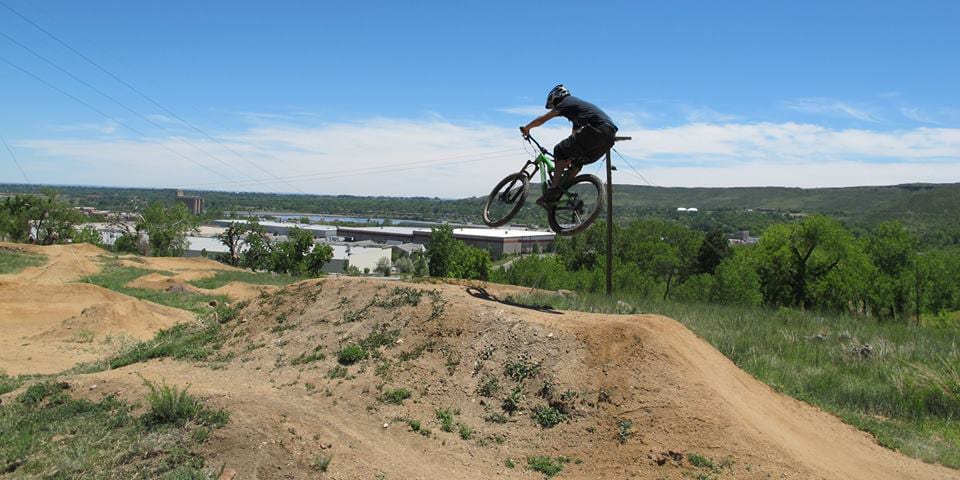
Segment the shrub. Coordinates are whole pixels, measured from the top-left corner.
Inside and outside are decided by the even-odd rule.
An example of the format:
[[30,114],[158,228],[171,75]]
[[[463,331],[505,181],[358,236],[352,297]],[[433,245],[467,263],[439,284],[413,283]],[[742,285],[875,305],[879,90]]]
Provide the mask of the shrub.
[[555,426],[566,419],[566,416],[552,406],[544,405],[536,407],[533,411],[533,417],[534,421],[544,428],[551,428]]
[[389,403],[399,405],[403,404],[404,400],[411,398],[411,393],[408,389],[402,388],[399,388],[391,390],[386,390],[383,395],[383,401]]
[[368,353],[361,345],[351,345],[338,352],[338,362],[343,365],[351,365],[367,358]]
[[149,409],[142,417],[144,423],[150,426],[170,425],[181,426],[190,420],[201,424],[223,426],[229,417],[225,410],[213,410],[204,406],[201,401],[188,393],[186,388],[181,390],[174,386],[169,386],[164,383],[159,385],[144,379],[144,383],[150,391],[147,397]]

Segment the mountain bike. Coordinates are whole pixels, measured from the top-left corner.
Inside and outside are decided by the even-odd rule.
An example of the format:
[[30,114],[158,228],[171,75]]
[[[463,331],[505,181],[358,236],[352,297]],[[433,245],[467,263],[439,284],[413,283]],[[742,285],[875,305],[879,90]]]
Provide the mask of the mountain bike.
[[[531,136],[526,136],[525,140],[535,146],[539,153],[533,160],[528,160],[518,172],[507,176],[494,187],[486,201],[483,210],[483,221],[487,226],[496,227],[506,224],[520,211],[528,195],[530,182],[534,175],[540,173],[541,194],[546,196],[555,167],[553,156]],[[583,231],[593,223],[603,208],[604,200],[604,185],[595,175],[583,174],[567,180],[561,171],[562,194],[558,200],[546,203],[547,217],[551,229],[559,235],[573,235]]]

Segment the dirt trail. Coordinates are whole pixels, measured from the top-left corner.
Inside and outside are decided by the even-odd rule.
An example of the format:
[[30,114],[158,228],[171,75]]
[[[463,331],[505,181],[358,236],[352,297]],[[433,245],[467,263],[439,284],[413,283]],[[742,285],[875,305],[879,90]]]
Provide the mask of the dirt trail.
[[195,317],[188,312],[138,300],[91,284],[42,284],[28,285],[18,282],[0,281],[0,368],[9,374],[30,373],[55,373],[72,367],[78,363],[95,360],[107,352],[121,347],[131,341],[151,338],[156,331],[180,322],[190,321]]
[[[238,471],[237,479],[316,478],[308,463],[319,452],[335,456],[326,478],[371,478],[382,472],[389,478],[541,478],[524,468],[526,455],[563,455],[583,461],[568,463],[558,478],[633,478],[656,479],[708,478],[767,479],[960,479],[957,471],[911,459],[877,445],[868,435],[815,408],[779,394],[741,370],[679,323],[661,316],[636,315],[626,316],[541,311],[501,304],[463,285],[422,285],[342,278],[296,284],[246,308],[231,325],[226,351],[236,354],[232,362],[212,368],[171,361],[156,361],[73,379],[90,395],[118,394],[138,399],[145,391],[137,374],[185,386],[234,412],[229,426],[215,433],[206,453],[212,463]],[[353,342],[383,338],[372,360],[348,367],[343,378],[328,378],[337,365],[336,351]],[[434,416],[436,408],[458,408],[457,421],[474,428],[470,441],[442,431]],[[550,399],[567,412],[567,420],[549,429],[533,423],[531,413]],[[522,411],[498,424],[483,420],[501,411],[502,398],[513,388],[522,389]],[[379,399],[383,388],[407,387],[414,396],[399,406]],[[518,359],[539,364],[526,379],[509,378],[505,366]],[[416,303],[397,302],[396,288],[436,290]],[[696,452],[726,466],[711,471],[692,466],[684,457]],[[428,437],[413,432],[400,418],[416,418],[434,432]],[[499,378],[500,390],[491,398],[477,394],[488,379]],[[327,357],[300,364],[296,359],[312,351]],[[617,435],[623,421],[630,422],[629,435]],[[511,289],[489,288],[494,297]],[[508,457],[517,463],[516,469],[504,466]]]
[[100,264],[97,257],[109,255],[106,251],[88,244],[74,244],[45,246],[0,242],[0,247],[19,249],[29,252],[47,256],[47,262],[43,265],[35,267],[29,267],[16,274],[8,274],[0,275],[0,281],[18,281],[30,284],[59,284],[79,280],[89,275],[94,275],[100,271]]

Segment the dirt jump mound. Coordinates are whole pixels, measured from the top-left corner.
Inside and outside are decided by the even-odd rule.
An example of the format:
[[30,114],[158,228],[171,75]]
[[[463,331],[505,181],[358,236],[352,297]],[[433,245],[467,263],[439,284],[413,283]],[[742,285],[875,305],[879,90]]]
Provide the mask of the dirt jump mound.
[[[226,324],[229,339],[222,349],[231,363],[211,376],[190,376],[196,390],[223,394],[241,413],[224,434],[232,438],[210,455],[256,476],[284,474],[287,478],[312,478],[309,453],[326,451],[337,457],[336,478],[458,478],[529,478],[536,473],[563,478],[753,478],[958,479],[958,472],[913,460],[878,446],[871,437],[810,406],[780,395],[744,372],[680,324],[663,316],[624,316],[545,311],[496,301],[496,292],[460,285],[427,285],[340,278],[300,283],[254,299]],[[214,386],[214,378],[231,383],[230,388]],[[258,443],[257,451],[244,450],[249,443]],[[236,391],[253,393],[238,399]]]

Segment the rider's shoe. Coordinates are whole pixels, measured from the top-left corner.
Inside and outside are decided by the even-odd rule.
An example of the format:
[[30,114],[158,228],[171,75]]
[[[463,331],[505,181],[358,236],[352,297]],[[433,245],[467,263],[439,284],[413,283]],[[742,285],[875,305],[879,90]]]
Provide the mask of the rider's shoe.
[[537,205],[538,205],[545,209],[559,201],[562,196],[563,192],[561,188],[550,187],[546,191],[542,197],[536,201]]

